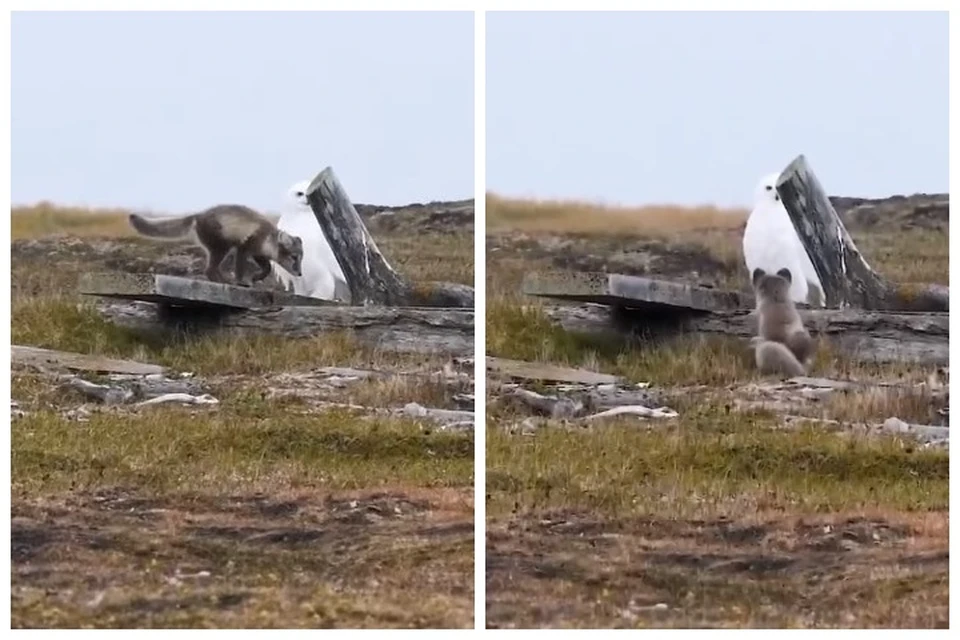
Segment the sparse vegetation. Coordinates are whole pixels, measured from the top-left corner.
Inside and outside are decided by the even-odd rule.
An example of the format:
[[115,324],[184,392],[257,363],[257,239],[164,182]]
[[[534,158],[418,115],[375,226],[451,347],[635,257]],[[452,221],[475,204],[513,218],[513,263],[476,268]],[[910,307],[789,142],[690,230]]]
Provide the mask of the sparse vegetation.
[[91,209],[76,207],[60,207],[48,202],[41,202],[34,205],[14,207],[11,211],[11,238],[15,240],[48,236],[99,237],[117,237],[134,236],[135,232],[130,228],[124,211],[108,209]]
[[738,228],[745,223],[749,211],[744,209],[723,209],[708,205],[695,208],[670,205],[655,205],[640,207],[632,207],[573,201],[529,200],[506,199],[489,193],[486,200],[487,232],[494,233],[502,231],[576,233],[621,236],[626,233],[649,237],[672,237],[678,234],[693,231],[713,231]]
[[[669,208],[615,209],[583,203],[525,203],[488,195],[487,354],[578,367],[649,383],[681,417],[674,420],[613,419],[588,429],[543,417],[534,433],[519,428],[529,414],[515,404],[487,401],[487,625],[495,627],[945,627],[948,619],[948,454],[895,437],[841,436],[816,423],[785,429],[781,418],[770,409],[738,406],[738,389],[763,382],[740,341],[686,336],[667,344],[627,343],[567,332],[549,322],[545,301],[519,295],[522,275],[529,270],[583,269],[610,264],[609,271],[709,282],[721,287],[748,288],[741,266],[739,226],[746,218],[707,208],[680,212]],[[898,387],[868,387],[836,394],[797,411],[812,418],[871,424],[895,416],[910,422],[935,423],[944,400],[930,397],[932,369],[904,364],[884,366],[853,363],[822,344],[811,375],[840,379],[897,381]],[[852,233],[868,260],[881,273],[899,282],[948,283],[948,235],[945,229],[861,230]]]
[[[13,543],[12,608],[13,627],[471,627],[473,618],[473,435],[468,432],[444,432],[418,420],[333,406],[325,409],[303,396],[307,383],[296,378],[326,365],[409,374],[372,377],[325,394],[322,399],[368,407],[449,406],[454,389],[425,375],[442,369],[447,359],[396,354],[359,347],[347,332],[298,341],[263,336],[145,337],[109,324],[75,289],[77,274],[87,270],[195,272],[202,255],[191,246],[154,243],[132,236],[123,211],[92,212],[42,205],[12,211],[12,339],[13,343],[144,361],[198,375],[220,403],[214,407],[95,407],[48,375],[20,367],[13,369],[12,396],[25,415],[14,420],[11,433]],[[413,281],[440,279],[472,283],[472,239],[469,233],[417,234],[402,230],[376,239],[387,258]]]

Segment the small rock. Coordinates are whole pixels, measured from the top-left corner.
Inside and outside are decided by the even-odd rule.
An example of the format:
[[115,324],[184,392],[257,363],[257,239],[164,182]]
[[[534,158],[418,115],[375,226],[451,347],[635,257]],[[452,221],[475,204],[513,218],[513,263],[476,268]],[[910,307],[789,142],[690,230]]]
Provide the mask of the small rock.
[[440,425],[439,430],[444,431],[453,431],[457,432],[464,431],[472,431],[475,427],[475,422],[466,420],[463,421],[448,423]]
[[189,579],[206,578],[211,576],[211,572],[206,570],[202,570],[194,573],[177,573],[177,577],[181,579]]
[[536,434],[538,430],[538,425],[533,418],[527,418],[520,423],[520,435],[531,436]]
[[909,431],[909,424],[902,420],[896,417],[891,417],[884,421],[883,425],[884,429],[896,432],[905,432]]
[[88,422],[90,419],[91,412],[89,408],[83,405],[67,411],[62,414],[64,418],[79,422]]
[[861,547],[860,543],[856,542],[855,540],[844,538],[839,541],[839,546],[845,551],[856,551]]
[[103,601],[106,595],[106,590],[104,590],[96,593],[85,605],[90,608],[95,608],[99,606]]

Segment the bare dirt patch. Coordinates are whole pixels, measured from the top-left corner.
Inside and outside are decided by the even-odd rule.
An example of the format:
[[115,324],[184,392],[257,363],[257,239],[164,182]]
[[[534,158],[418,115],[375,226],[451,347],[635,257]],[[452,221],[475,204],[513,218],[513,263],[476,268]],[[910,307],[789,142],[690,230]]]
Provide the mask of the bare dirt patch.
[[[948,564],[946,514],[930,515],[923,526],[895,517],[836,514],[795,518],[774,514],[748,517],[749,523],[734,519],[690,520],[648,518],[632,520],[602,519],[578,513],[550,513],[537,516],[516,516],[487,529],[487,627],[503,628],[546,627],[766,627],[947,627]],[[868,603],[883,601],[886,607],[871,607]]]
[[[86,492],[70,492],[48,499],[16,500],[12,509],[13,626],[186,627],[455,627],[468,625],[472,609],[472,581],[463,581],[466,562],[472,557],[473,536],[469,490],[422,492],[416,500],[409,499],[403,489],[348,494],[232,495],[145,496],[135,489],[115,488]],[[428,607],[412,606],[417,600],[432,604]]]

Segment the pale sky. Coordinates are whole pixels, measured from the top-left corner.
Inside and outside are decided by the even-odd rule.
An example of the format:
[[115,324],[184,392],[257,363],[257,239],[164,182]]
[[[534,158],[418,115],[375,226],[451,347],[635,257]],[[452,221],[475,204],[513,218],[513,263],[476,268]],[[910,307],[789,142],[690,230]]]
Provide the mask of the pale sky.
[[15,205],[50,200],[59,204],[145,208],[161,212],[186,212],[229,201],[279,211],[288,188],[331,165],[354,202],[385,205],[474,197],[474,46],[472,13],[266,12],[169,12],[87,13],[15,12],[12,18],[12,199]]
[[711,12],[541,13],[487,12],[486,157],[487,189],[504,195],[549,198],[579,198],[626,204],[672,203],[735,206],[751,204],[754,187],[763,175],[782,170],[796,155],[803,153],[829,195],[865,197],[948,191],[948,13],[842,12]]

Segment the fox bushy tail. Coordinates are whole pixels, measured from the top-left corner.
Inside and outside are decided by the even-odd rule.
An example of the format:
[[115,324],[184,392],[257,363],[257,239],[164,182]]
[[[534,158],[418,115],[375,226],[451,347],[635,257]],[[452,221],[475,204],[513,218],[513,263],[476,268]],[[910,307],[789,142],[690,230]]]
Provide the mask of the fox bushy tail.
[[756,363],[762,374],[782,374],[792,377],[802,376],[806,375],[806,369],[788,347],[782,343],[760,339],[754,342]]
[[172,239],[181,238],[189,234],[193,227],[195,220],[195,216],[189,215],[184,217],[158,220],[149,220],[137,214],[130,214],[129,221],[132,227],[141,234],[151,237]]

